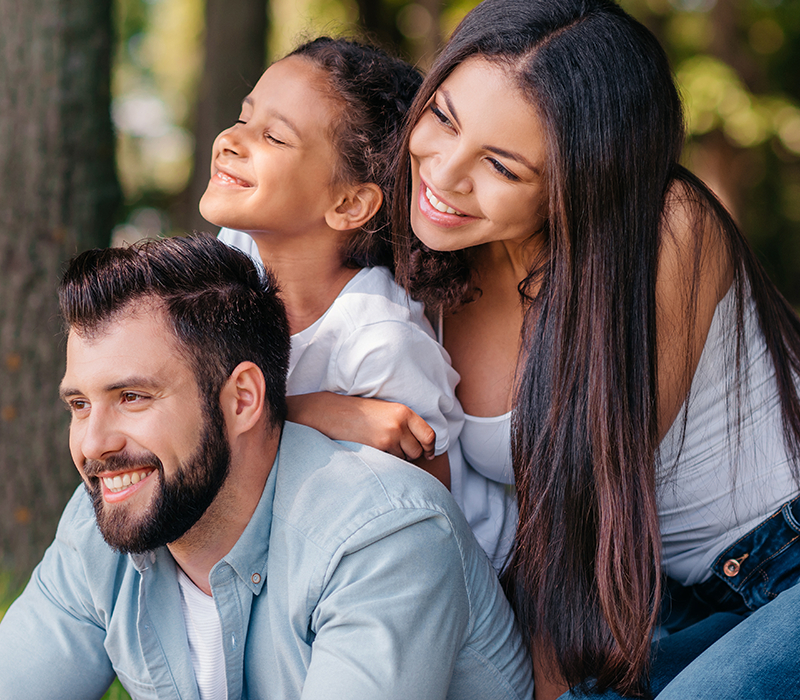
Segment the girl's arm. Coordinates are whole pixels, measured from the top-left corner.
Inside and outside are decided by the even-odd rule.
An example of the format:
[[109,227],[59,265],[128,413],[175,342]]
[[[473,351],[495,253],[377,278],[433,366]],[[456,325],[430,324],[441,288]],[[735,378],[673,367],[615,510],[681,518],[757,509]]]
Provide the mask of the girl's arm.
[[446,453],[434,456],[435,432],[417,413],[402,404],[376,399],[342,395],[330,392],[316,392],[287,397],[289,420],[312,427],[332,439],[356,442],[370,446],[411,462],[433,475],[449,488],[450,482],[449,460]]

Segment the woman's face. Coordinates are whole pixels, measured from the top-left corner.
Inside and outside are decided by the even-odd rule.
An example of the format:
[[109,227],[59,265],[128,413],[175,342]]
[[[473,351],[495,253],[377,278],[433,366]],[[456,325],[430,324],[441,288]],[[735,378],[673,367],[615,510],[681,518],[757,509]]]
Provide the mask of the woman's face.
[[478,57],[471,57],[456,68],[437,90],[411,133],[409,144],[412,180],[411,225],[418,239],[434,250],[456,250],[494,241],[524,241],[541,229],[546,219],[548,207],[545,167],[546,160],[545,139],[538,115],[513,81],[506,66]]

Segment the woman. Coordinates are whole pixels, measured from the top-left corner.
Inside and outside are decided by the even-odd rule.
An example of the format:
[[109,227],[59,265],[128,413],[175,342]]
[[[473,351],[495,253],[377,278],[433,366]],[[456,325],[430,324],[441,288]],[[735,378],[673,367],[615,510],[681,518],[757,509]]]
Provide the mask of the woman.
[[[637,695],[647,689],[650,643],[659,619],[662,568],[682,585],[681,594],[696,602],[682,610],[698,618],[720,609],[746,614],[798,580],[797,570],[763,548],[790,549],[795,506],[800,430],[800,403],[795,382],[800,366],[800,322],[769,280],[725,210],[704,185],[679,164],[683,140],[681,106],[664,53],[651,33],[608,0],[486,0],[465,18],[434,65],[413,103],[395,198],[395,254],[398,279],[430,308],[443,313],[443,341],[461,378],[457,393],[468,418],[461,438],[466,458],[479,461],[485,423],[511,426],[494,441],[511,440],[519,510],[516,548],[506,573],[510,595],[534,653],[538,697],[581,684]],[[779,584],[767,592],[754,585],[763,570]],[[698,598],[706,607],[695,616]]]

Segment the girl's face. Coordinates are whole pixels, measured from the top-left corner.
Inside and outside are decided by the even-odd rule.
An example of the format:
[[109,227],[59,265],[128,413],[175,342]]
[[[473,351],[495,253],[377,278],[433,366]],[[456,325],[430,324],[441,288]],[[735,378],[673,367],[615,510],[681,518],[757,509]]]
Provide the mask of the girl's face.
[[456,250],[494,241],[524,241],[541,229],[546,219],[548,207],[545,167],[546,160],[545,139],[538,115],[511,79],[507,68],[478,57],[471,57],[457,67],[439,87],[411,133],[409,144],[412,181],[411,225],[418,238],[430,248],[443,251]]
[[335,203],[337,192],[331,181],[338,160],[331,141],[332,125],[338,117],[340,107],[324,90],[326,73],[305,59],[294,55],[270,66],[244,101],[239,120],[216,138],[213,147],[210,181],[200,203],[201,215],[211,223],[253,233],[264,232],[287,233],[308,231],[324,222],[324,214]]

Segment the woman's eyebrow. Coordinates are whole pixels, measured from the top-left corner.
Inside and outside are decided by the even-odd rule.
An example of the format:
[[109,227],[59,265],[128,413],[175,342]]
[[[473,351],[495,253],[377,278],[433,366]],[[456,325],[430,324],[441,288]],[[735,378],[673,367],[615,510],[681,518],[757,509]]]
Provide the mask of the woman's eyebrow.
[[515,161],[526,167],[537,175],[541,176],[541,169],[534,165],[523,156],[521,154],[485,144],[484,149],[501,156]]
[[460,124],[456,109],[455,108],[449,93],[440,87],[439,92],[442,96],[453,119],[460,128]]
[[[530,162],[527,158],[516,152],[489,145],[484,145],[483,149],[498,155],[515,161],[527,168],[537,175],[541,177],[541,169]],[[448,91],[440,88],[438,92],[442,97],[454,122],[461,127],[455,107]]]

